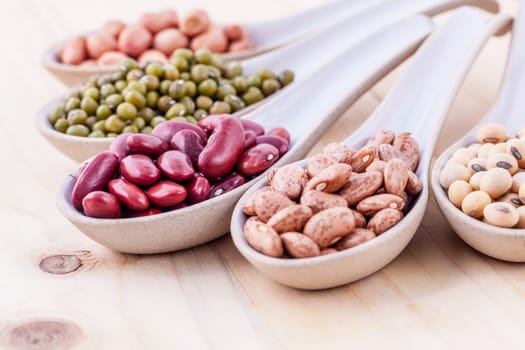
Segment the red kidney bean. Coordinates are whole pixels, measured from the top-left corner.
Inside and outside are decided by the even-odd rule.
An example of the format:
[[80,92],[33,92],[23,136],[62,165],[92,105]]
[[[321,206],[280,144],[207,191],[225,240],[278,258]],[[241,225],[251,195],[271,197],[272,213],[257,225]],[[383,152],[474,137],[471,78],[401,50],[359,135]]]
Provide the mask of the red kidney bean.
[[244,152],[241,156],[237,164],[237,169],[242,176],[250,177],[261,173],[275,163],[279,158],[279,150],[270,144],[265,143],[261,143]]
[[264,135],[265,131],[263,126],[256,122],[250,120],[244,119],[240,119],[242,125],[244,130],[247,131],[253,131],[256,135],[257,136]]
[[277,136],[268,135],[264,135],[262,136],[258,136],[256,142],[258,144],[267,144],[271,145],[275,147],[279,150],[279,156],[281,156],[287,152],[289,148],[289,144],[286,140],[282,138]]
[[244,132],[241,124],[239,120],[232,116],[227,116],[218,123],[203,150],[200,154],[198,160],[198,167],[199,171],[209,178],[217,178],[228,174],[234,167],[237,161],[244,149]]
[[192,124],[188,122],[178,121],[167,121],[160,124],[153,129],[152,135],[156,136],[160,138],[166,142],[169,143],[174,135],[181,130],[188,129],[195,131],[196,133],[200,135],[204,142],[208,139],[207,135],[199,126]]
[[207,199],[209,195],[211,190],[209,181],[201,174],[195,174],[194,178],[188,186],[187,191],[188,195],[187,198],[187,202],[191,204],[195,204],[196,203],[201,202]]
[[287,130],[283,128],[278,127],[271,130],[267,133],[267,135],[272,136],[276,136],[280,137],[284,139],[290,144],[290,136]]
[[86,195],[82,201],[82,205],[84,210],[85,215],[96,218],[117,218],[121,217],[121,209],[120,204],[116,197],[109,193],[102,191],[94,191]]
[[119,135],[112,141],[112,142],[109,147],[109,151],[113,153],[117,156],[119,160],[121,160],[129,154],[130,152],[129,148],[127,144],[127,139],[130,135],[134,135],[131,133],[123,133]]
[[158,208],[154,207],[150,207],[146,209],[141,211],[135,212],[130,212],[127,217],[134,218],[148,216],[154,215],[162,213],[162,211]]
[[152,203],[160,207],[171,207],[176,205],[184,201],[187,195],[186,189],[181,185],[171,181],[166,180],[162,180],[145,191],[148,197]]
[[139,154],[133,154],[128,156],[121,160],[120,165],[120,171],[123,176],[128,180],[137,185],[142,186],[146,186],[151,185],[159,180],[160,176],[160,172],[151,159],[147,156]]
[[108,151],[106,151],[98,154],[90,161],[80,173],[72,190],[71,198],[73,206],[78,210],[82,211],[82,201],[87,194],[93,191],[101,190],[105,189],[108,183],[113,177],[117,169],[119,162],[119,160],[116,155]]
[[188,180],[192,178],[195,172],[190,159],[188,155],[178,150],[171,150],[164,153],[159,157],[157,161],[157,165],[163,174],[167,177],[173,180],[180,181],[184,181]]
[[114,179],[109,182],[108,187],[110,193],[114,195],[118,200],[128,208],[135,211],[143,211],[149,207],[149,202],[147,197],[143,191],[137,186],[123,178],[117,178],[119,179]]
[[211,188],[209,198],[213,198],[223,194],[232,190],[242,185],[246,182],[243,176],[234,172],[230,174],[230,175],[214,184]]
[[199,126],[205,131],[209,133],[213,132],[213,131],[219,122],[231,115],[225,114],[212,114],[214,115],[209,115],[205,117],[198,121],[198,126]]
[[256,145],[257,137],[255,133],[255,132],[249,130],[244,132],[245,137],[244,150],[247,150],[255,145]]
[[152,135],[144,134],[131,134],[126,140],[127,145],[131,153],[144,154],[153,157],[157,157],[161,154],[168,150],[168,143],[158,137]]
[[204,148],[205,144],[202,139],[197,133],[192,130],[186,129],[187,130],[182,130],[176,133],[171,140],[170,144],[172,149],[179,150],[188,155],[192,163],[196,167],[198,164],[198,157]]

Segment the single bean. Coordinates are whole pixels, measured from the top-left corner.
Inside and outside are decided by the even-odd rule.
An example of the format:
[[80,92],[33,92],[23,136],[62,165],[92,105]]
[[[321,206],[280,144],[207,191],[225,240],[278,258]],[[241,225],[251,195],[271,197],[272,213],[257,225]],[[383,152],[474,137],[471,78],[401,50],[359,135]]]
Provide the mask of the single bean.
[[279,156],[281,156],[287,152],[289,148],[289,146],[288,142],[284,139],[280,137],[276,136],[263,135],[257,137],[256,142],[258,144],[268,144],[273,146],[277,148],[279,152]]
[[199,134],[192,130],[188,129],[184,129],[176,133],[172,138],[170,144],[172,149],[179,150],[187,155],[190,159],[194,167],[197,167],[198,163],[198,158],[203,149],[204,149],[205,143]]
[[300,203],[311,208],[314,214],[327,209],[334,207],[348,207],[348,203],[342,196],[335,194],[325,192],[321,191],[307,191],[302,194],[300,199]]
[[128,146],[127,143],[127,138],[131,135],[133,134],[130,133],[123,133],[119,135],[112,141],[112,142],[109,147],[109,152],[110,152],[116,155],[119,160],[121,160],[128,155],[129,155],[130,151]]
[[82,206],[85,214],[90,217],[99,218],[117,218],[121,217],[121,209],[120,204],[116,197],[109,193],[102,191],[92,191],[83,198],[82,202]]
[[73,206],[78,210],[82,210],[82,201],[87,194],[91,192],[105,189],[108,183],[113,177],[118,166],[119,162],[117,156],[110,152],[106,151],[98,154],[88,163],[80,174],[72,190],[71,198]]
[[127,145],[132,154],[133,153],[144,154],[153,157],[157,157],[168,150],[168,145],[165,141],[160,138],[153,135],[143,134],[133,134],[126,138]]
[[354,230],[348,235],[339,240],[335,245],[335,248],[340,251],[341,250],[349,249],[364,243],[376,237],[374,231],[364,228],[354,228]]
[[245,151],[251,148],[256,145],[257,141],[257,137],[254,131],[249,130],[244,132],[245,138],[244,151]]
[[505,127],[501,124],[495,123],[487,123],[478,129],[477,134],[477,139],[479,143],[483,144],[487,143],[491,143],[496,144],[496,143],[505,142],[507,138]]
[[213,198],[223,194],[229,192],[242,185],[246,182],[245,178],[241,175],[234,172],[228,176],[217,182],[211,187],[209,198]]
[[211,189],[209,181],[201,174],[198,173],[194,175],[193,179],[188,186],[187,191],[188,195],[187,196],[187,201],[189,204],[193,204],[201,202],[208,199]]
[[254,146],[243,153],[240,157],[237,163],[237,170],[242,176],[250,177],[261,173],[273,165],[279,158],[279,150],[270,144],[262,143]]
[[296,165],[290,164],[277,169],[272,170],[268,175],[268,181],[273,190],[285,194],[289,198],[293,200],[300,196],[308,180],[307,175],[304,169]]
[[308,159],[308,162],[306,168],[307,173],[311,178],[317,175],[327,167],[337,163],[337,161],[330,157],[324,154],[317,154],[312,157]]
[[172,150],[165,152],[159,157],[157,161],[157,165],[163,175],[164,175],[170,179],[178,181],[184,181],[192,179],[195,172],[191,160],[188,155],[180,151],[176,150]]
[[515,207],[508,203],[500,202],[497,202],[486,205],[483,212],[484,221],[489,224],[501,227],[509,228],[513,227],[517,224],[519,220],[519,216],[518,212]]
[[276,136],[280,137],[284,139],[290,144],[291,140],[290,136],[288,132],[285,128],[278,127],[271,130],[266,134],[269,136]]
[[353,171],[357,173],[361,173],[365,171],[368,166],[374,161],[377,153],[377,145],[372,144],[364,147],[355,154],[352,158],[350,164],[352,167]]
[[256,215],[255,208],[255,197],[260,193],[268,191],[272,191],[271,187],[269,186],[265,186],[263,187],[258,189],[251,194],[248,198],[243,205],[242,209],[245,214],[250,216],[254,216]]
[[494,199],[498,198],[506,193],[511,189],[512,185],[512,177],[510,173],[506,170],[500,167],[496,167],[488,170],[483,176],[480,181],[480,190],[487,193]]
[[345,184],[347,184],[352,174],[352,168],[350,165],[342,163],[336,163],[326,168],[317,175],[309,180],[305,187],[305,191],[312,190],[322,191],[332,193],[339,191]]
[[409,166],[412,171],[416,170],[419,163],[420,155],[420,151],[419,146],[416,140],[407,132],[403,132],[395,137],[393,144],[394,148],[398,149],[408,163]]
[[353,206],[365,198],[370,196],[376,192],[383,184],[383,176],[380,172],[376,171],[371,171],[359,174],[353,173],[350,177],[348,181],[344,186],[339,192],[339,196],[340,195],[347,200],[349,206]]
[[447,192],[449,200],[457,207],[460,208],[463,201],[466,196],[473,191],[473,190],[470,184],[463,180],[457,180],[452,183],[449,187]]
[[151,159],[147,156],[139,154],[133,154],[126,157],[120,161],[120,172],[126,179],[139,186],[148,186],[157,182],[160,178],[160,172]]
[[108,185],[109,192],[115,196],[120,202],[130,209],[134,211],[141,211],[146,210],[149,206],[149,201],[145,193],[139,187],[128,181],[122,178],[118,178],[110,181]]
[[338,239],[347,235],[355,228],[355,221],[352,212],[349,208],[335,207],[336,208],[327,209],[318,213],[311,217],[304,227],[304,234],[311,238],[321,249],[326,248],[332,244]]
[[307,236],[298,232],[287,232],[280,235],[280,237],[288,254],[295,258],[306,258],[319,256],[321,253],[319,248],[313,240]]
[[294,205],[283,209],[274,214],[268,221],[267,224],[273,228],[279,234],[287,232],[301,232],[303,228],[307,221],[311,218],[313,214],[311,209],[307,206],[301,205]]
[[205,143],[208,138],[205,132],[198,126],[192,124],[188,122],[180,121],[168,121],[160,124],[153,129],[152,135],[156,136],[169,143],[170,143],[174,135],[178,132],[182,130],[188,129],[194,131],[202,138]]
[[364,215],[358,211],[356,210],[351,209],[352,212],[354,216],[355,222],[355,227],[358,228],[366,228],[367,224],[367,221]]
[[144,210],[136,212],[132,212],[127,215],[127,217],[131,218],[135,218],[148,216],[155,215],[162,213],[162,210],[158,208],[154,207],[151,207]]
[[386,191],[391,194],[397,195],[401,195],[404,191],[407,185],[408,181],[408,174],[410,170],[404,161],[399,159],[392,159],[387,162],[383,175],[384,175],[384,186]]
[[207,144],[198,157],[198,165],[199,171],[209,178],[217,178],[228,174],[234,167],[242,153],[244,148],[244,132],[241,124],[239,120],[231,115],[221,120],[215,128]]
[[252,131],[257,135],[255,136],[260,136],[264,135],[265,131],[263,126],[256,122],[250,120],[244,119],[240,120],[244,130],[247,131]]
[[210,114],[198,122],[198,126],[202,128],[204,130],[209,133],[213,132],[216,126],[223,120],[230,115],[226,114]]
[[333,158],[336,162],[350,164],[353,157],[357,151],[345,145],[340,143],[335,142],[327,145],[323,148],[323,153],[331,158]]
[[483,191],[473,191],[465,196],[461,204],[461,208],[464,213],[472,217],[479,219],[483,218],[483,211],[485,207],[492,202],[490,195]]
[[356,209],[364,215],[369,217],[374,215],[378,212],[382,210],[387,208],[396,209],[401,211],[404,207],[406,203],[402,197],[395,195],[387,193],[383,194],[379,194],[371,196],[362,200],[357,204]]
[[403,214],[400,210],[389,208],[381,210],[374,215],[370,220],[367,225],[367,229],[372,230],[376,235],[380,235],[389,229],[397,224],[403,218]]
[[268,225],[262,222],[255,217],[251,217],[244,223],[244,234],[249,244],[257,251],[272,257],[281,257],[283,253],[283,246],[282,241],[278,234]]
[[266,222],[276,213],[282,209],[296,204],[296,203],[283,194],[275,191],[259,191],[253,198],[253,210],[261,221]]
[[368,145],[373,144],[377,145],[384,144],[392,144],[395,138],[395,134],[394,131],[390,130],[382,130],[377,133],[372,137],[369,139],[367,143]]
[[157,206],[162,207],[171,207],[183,202],[187,195],[186,189],[181,185],[171,181],[166,180],[162,180],[157,183],[146,190],[146,194],[151,202]]

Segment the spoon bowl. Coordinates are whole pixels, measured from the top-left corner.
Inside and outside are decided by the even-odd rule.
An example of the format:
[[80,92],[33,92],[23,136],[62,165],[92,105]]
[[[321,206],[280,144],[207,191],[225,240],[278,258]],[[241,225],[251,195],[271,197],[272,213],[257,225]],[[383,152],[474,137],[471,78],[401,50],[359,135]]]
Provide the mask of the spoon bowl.
[[[416,173],[424,184],[423,189],[405,217],[396,225],[377,237],[359,246],[336,253],[318,257],[302,259],[282,259],[269,257],[254,250],[248,243],[244,235],[243,227],[247,217],[242,211],[243,204],[255,190],[267,184],[266,180],[260,181],[243,195],[234,210],[231,227],[231,232],[234,243],[243,256],[270,278],[293,287],[305,289],[324,289],[346,284],[369,275],[383,267],[401,253],[415,233],[424,214],[428,198],[428,169],[439,129],[460,85],[476,56],[488,39],[510,21],[509,16],[499,15],[488,23],[472,9],[465,8],[458,11],[440,28],[433,33],[416,54],[408,70],[371,117],[351,136],[342,143],[359,150],[371,136],[381,130],[390,129],[397,133],[407,131],[418,141],[421,151],[421,159]],[[303,166],[307,163],[304,160],[296,164]]]
[[[348,106],[381,77],[411,54],[432,29],[433,25],[428,18],[419,16],[402,21],[386,28],[385,32],[371,36],[342,54],[315,74],[290,89],[275,97],[273,101],[246,115],[246,118],[258,122],[267,129],[279,126],[287,128],[291,137],[291,148],[275,165],[282,165],[302,158],[317,139]],[[264,176],[264,174],[238,188],[215,198],[181,209],[143,218],[110,220],[90,218],[77,211],[71,204],[71,192],[74,181],[74,176],[67,177],[58,197],[57,204],[63,215],[85,234],[100,243],[116,251],[143,254],[169,252],[187,248],[210,241],[223,235],[228,232],[233,208],[243,192]],[[316,104],[305,104],[311,93],[320,84],[334,88],[320,90]],[[377,55],[378,50],[382,51],[383,55]]]
[[525,125],[521,117],[525,114],[525,71],[523,67],[525,60],[525,49],[523,45],[525,38],[525,6],[521,5],[518,16],[514,22],[512,42],[505,75],[497,100],[491,109],[479,124],[470,132],[443,152],[435,162],[432,171],[432,190],[439,208],[453,229],[460,238],[473,248],[491,257],[512,262],[525,262],[525,229],[497,227],[472,218],[453,205],[448,198],[447,193],[440,185],[439,176],[443,168],[456,150],[476,142],[476,130],[485,123],[495,122],[503,124],[509,132],[516,132]]
[[[322,29],[336,23],[356,17],[366,11],[384,3],[393,4],[397,1],[387,0],[369,0],[365,1],[355,0],[336,0],[308,10],[301,13],[277,19],[259,23],[248,23],[244,24],[250,34],[252,41],[256,44],[256,48],[224,54],[224,59],[228,61],[240,60],[259,55],[277,49],[293,42],[315,31],[311,28]],[[56,53],[63,42],[54,45],[45,51],[42,58],[42,64],[47,70],[67,86],[74,86],[86,81],[90,76],[110,73],[115,71],[118,67],[112,66],[79,66],[62,64],[57,59]],[[496,2],[488,0],[419,0],[411,5],[422,9],[417,12],[432,15],[463,5],[474,5],[491,12],[497,12],[499,8]],[[399,3],[400,8],[406,5]]]

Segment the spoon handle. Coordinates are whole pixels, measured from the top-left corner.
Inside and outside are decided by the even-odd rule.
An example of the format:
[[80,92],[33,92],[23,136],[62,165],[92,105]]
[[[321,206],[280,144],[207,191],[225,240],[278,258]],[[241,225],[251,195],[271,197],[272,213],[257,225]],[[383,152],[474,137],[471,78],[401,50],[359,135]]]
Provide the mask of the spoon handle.
[[[453,15],[439,28],[434,32],[418,51],[408,69],[374,113],[345,143],[354,144],[382,129],[391,129],[397,132],[408,131],[419,141],[425,158],[429,162],[441,126],[460,86],[477,55],[489,38],[510,21],[510,17],[503,14],[495,16],[488,22],[472,8],[462,8]],[[425,153],[425,147],[430,149]]]
[[512,43],[506,69],[504,78],[496,101],[483,122],[498,122],[504,124],[509,132],[516,131],[524,125],[525,107],[525,4],[521,3],[517,17],[514,21]]
[[[366,37],[390,25],[410,16],[420,13],[428,13],[435,14],[458,6],[462,3],[473,3],[497,11],[498,4],[491,0],[403,0],[383,1],[377,5],[361,11],[350,11],[351,6],[346,10],[341,9],[337,13],[321,17],[326,22],[322,30],[303,39],[280,49],[244,61],[244,71],[250,74],[254,73],[262,67],[271,67],[275,70],[289,69],[293,66],[298,81],[316,71],[318,67],[344,52],[347,48],[356,44]],[[343,6],[339,2],[335,2],[331,5]],[[287,26],[293,26],[289,22]],[[303,22],[309,24],[308,20]],[[361,1],[368,4],[368,1]]]

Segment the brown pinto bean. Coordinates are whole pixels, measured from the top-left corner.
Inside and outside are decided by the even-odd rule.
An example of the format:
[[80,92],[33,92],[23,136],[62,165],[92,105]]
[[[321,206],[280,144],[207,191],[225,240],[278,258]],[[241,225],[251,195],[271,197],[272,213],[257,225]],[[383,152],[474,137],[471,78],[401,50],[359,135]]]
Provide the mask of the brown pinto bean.
[[206,176],[210,178],[217,178],[228,174],[234,167],[243,151],[244,145],[244,132],[241,124],[239,120],[231,115],[219,121],[212,134],[209,141],[200,154],[198,158],[198,169]]
[[307,177],[304,169],[296,165],[290,164],[271,171],[268,175],[268,181],[273,189],[284,194],[291,199],[297,199],[300,195],[307,182]]
[[306,170],[309,176],[313,177],[317,175],[323,170],[329,166],[334,165],[332,164],[337,164],[337,161],[330,157],[324,154],[316,154],[308,160],[307,167],[306,165]]
[[327,145],[323,148],[323,153],[331,158],[333,158],[336,162],[350,164],[354,155],[357,151],[354,149],[347,146],[343,144],[334,142]]
[[192,130],[198,134],[202,139],[204,143],[208,139],[206,134],[199,126],[192,124],[188,122],[178,121],[166,121],[156,126],[153,130],[151,134],[158,137],[167,142],[170,143],[174,135],[180,131],[187,129]]
[[311,217],[304,227],[304,234],[310,237],[321,249],[326,248],[332,244],[338,239],[347,235],[355,228],[355,221],[352,212],[349,208],[335,207],[336,208],[327,209],[318,213]]
[[336,163],[326,168],[317,175],[309,180],[305,187],[305,191],[312,190],[324,191],[325,192],[332,193],[336,192],[342,188],[348,181],[352,174],[352,168],[350,165],[343,163]]
[[352,167],[353,171],[357,173],[361,173],[365,171],[368,166],[374,161],[377,153],[377,145],[372,144],[364,147],[357,152],[352,158],[350,164]]
[[194,175],[193,179],[188,186],[187,191],[187,201],[189,204],[193,204],[201,202],[208,199],[211,190],[211,186],[209,182],[203,175],[198,173]]
[[82,201],[87,194],[93,191],[101,190],[105,189],[108,183],[113,177],[118,166],[119,162],[117,156],[110,152],[106,151],[98,154],[87,164],[79,175],[75,184],[72,190],[71,198],[73,206],[78,210],[82,210]]
[[404,192],[406,185],[407,187],[409,169],[407,164],[403,160],[399,159],[392,159],[388,161],[384,170],[384,186],[386,191],[391,194],[400,195]]
[[165,152],[158,158],[157,163],[158,167],[164,175],[170,179],[178,181],[184,181],[192,179],[195,172],[190,159],[188,155],[180,151],[176,150],[171,150],[166,152]]
[[181,185],[171,181],[166,180],[162,180],[157,183],[146,190],[146,194],[151,202],[157,206],[162,207],[171,207],[181,203],[186,199],[187,193],[186,189]]
[[243,185],[246,181],[242,175],[233,172],[228,176],[221,180],[215,183],[211,188],[209,198],[213,198],[223,194],[229,192],[238,187]]
[[194,167],[197,167],[198,163],[198,158],[200,154],[204,148],[205,144],[203,139],[198,133],[193,130],[188,129],[184,129],[176,133],[172,138],[170,144],[171,148],[175,150],[179,150],[187,155],[190,159]]
[[398,149],[407,161],[409,166],[412,171],[415,171],[419,163],[420,153],[419,145],[415,139],[411,136],[409,132],[403,132],[396,136],[393,142],[394,148]]
[[142,217],[154,215],[162,213],[162,212],[163,211],[158,208],[154,207],[150,207],[142,211],[136,212],[132,212],[127,215],[127,217],[132,218]]
[[249,177],[259,174],[263,172],[274,164],[279,158],[279,150],[275,147],[269,144],[261,143],[263,144],[258,144],[246,151],[242,154],[237,163],[237,169],[240,174],[244,176]]
[[311,239],[307,236],[297,232],[287,232],[280,235],[280,236],[286,250],[291,257],[298,258],[306,258],[318,256],[321,254],[320,250],[316,243]]
[[376,235],[380,235],[382,233],[386,231],[398,223],[403,217],[403,213],[399,210],[390,208],[386,208],[378,212],[372,217],[368,223],[367,228],[373,231]]
[[130,152],[129,148],[127,144],[127,140],[128,136],[133,135],[132,133],[123,133],[119,135],[112,141],[112,142],[109,147],[109,152],[111,152],[116,155],[119,160],[121,160],[129,154]]
[[386,208],[401,210],[405,207],[405,202],[403,198],[395,195],[386,193],[387,194],[379,194],[366,198],[362,200],[357,204],[356,209],[364,215],[367,216],[374,216],[377,212]]
[[245,151],[251,148],[257,144],[257,138],[256,134],[252,131],[249,130],[244,132],[245,137],[244,150]]
[[109,193],[102,191],[93,191],[88,194],[83,198],[82,203],[83,209],[85,214],[90,217],[99,218],[117,218],[121,217],[121,209],[120,204],[116,197]]
[[391,145],[387,144],[381,144],[378,148],[378,154],[380,159],[386,162],[390,160],[395,158],[405,160],[410,167],[410,162],[406,159],[405,155],[401,153],[398,149]]
[[128,208],[135,211],[141,211],[147,209],[149,206],[149,201],[145,193],[137,186],[123,178],[118,178],[110,181],[108,185],[109,192],[113,195]]
[[256,140],[257,145],[258,144],[268,144],[273,146],[277,148],[279,152],[279,156],[281,156],[287,152],[289,148],[289,146],[288,142],[284,139],[277,136],[274,136],[264,135],[262,136],[258,136]]
[[366,228],[367,224],[367,221],[364,215],[358,211],[353,209],[351,209],[352,212],[354,216],[355,222],[355,227],[358,228]]
[[148,156],[137,154],[133,154],[126,157],[120,161],[120,171],[123,176],[128,180],[135,184],[142,186],[148,186],[153,184],[159,180],[160,176],[160,172],[153,162]]
[[370,196],[376,192],[381,186],[383,182],[383,176],[380,172],[376,171],[372,171],[359,174],[353,173],[347,183],[338,193],[347,200],[349,206],[353,206],[363,199]]
[[383,174],[386,166],[387,162],[384,161],[379,159],[376,159],[368,166],[366,170],[367,172],[374,171],[378,171]]
[[247,215],[254,216],[256,215],[255,208],[255,198],[259,193],[267,191],[272,191],[271,187],[269,186],[265,186],[263,187],[258,189],[251,194],[245,202],[242,209],[245,214]]
[[267,224],[273,228],[277,233],[281,233],[294,231],[297,232],[301,232],[303,228],[307,221],[311,218],[312,214],[312,210],[308,207],[303,205],[294,205],[284,208],[276,213],[268,220]]
[[414,172],[410,171],[408,173],[408,177],[407,184],[405,190],[408,195],[413,196],[417,195],[418,194],[422,191],[423,185],[421,181],[417,175]]
[[350,234],[344,237],[335,244],[335,248],[338,250],[342,250],[349,249],[364,243],[376,237],[375,233],[371,230],[363,228],[355,228]]
[[259,219],[264,222],[266,222],[275,214],[279,211],[285,208],[297,204],[291,200],[283,194],[275,191],[263,191],[256,195],[253,199],[254,203],[253,205],[254,211]]
[[284,139],[290,144],[291,140],[290,136],[287,130],[283,128],[279,127],[271,130],[267,133],[267,135],[272,136],[276,136],[280,137]]
[[143,134],[133,134],[126,138],[127,145],[131,153],[137,153],[147,155],[153,157],[157,157],[168,150],[168,143],[158,137],[153,135]]
[[328,209],[334,207],[347,207],[348,205],[346,200],[342,196],[334,194],[321,191],[307,191],[302,194],[300,199],[300,203],[311,208],[313,213],[317,213],[323,210]]
[[252,131],[258,136],[264,135],[265,131],[263,126],[260,124],[256,122],[250,120],[244,119],[240,119],[241,123],[243,127],[244,131]]
[[368,144],[374,144],[378,145],[383,144],[390,144],[394,141],[395,135],[394,131],[390,130],[382,130],[376,134],[372,137],[370,139],[367,143]]
[[152,34],[145,28],[139,25],[132,25],[124,28],[120,33],[118,40],[118,50],[132,57],[137,57],[144,51],[151,46],[153,39]]
[[251,217],[244,223],[244,233],[248,243],[257,251],[263,254],[274,257],[281,257],[283,254],[283,246],[282,241],[278,234],[268,225],[260,221],[255,217]]
[[184,17],[180,23],[180,28],[182,32],[189,36],[194,36],[199,34],[205,31],[210,25],[210,20],[206,11],[197,9],[191,11]]

